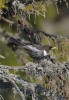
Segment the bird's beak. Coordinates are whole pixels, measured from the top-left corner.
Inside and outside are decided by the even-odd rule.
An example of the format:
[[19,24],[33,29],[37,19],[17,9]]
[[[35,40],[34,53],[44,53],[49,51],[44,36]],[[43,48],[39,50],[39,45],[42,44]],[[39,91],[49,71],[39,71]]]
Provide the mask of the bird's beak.
[[58,47],[52,47],[54,48],[50,48],[53,50],[54,50]]

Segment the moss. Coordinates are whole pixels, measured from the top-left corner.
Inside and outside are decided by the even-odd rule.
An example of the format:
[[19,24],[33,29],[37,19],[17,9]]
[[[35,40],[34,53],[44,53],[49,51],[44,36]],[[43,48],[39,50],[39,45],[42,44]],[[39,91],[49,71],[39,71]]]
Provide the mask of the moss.
[[48,38],[43,36],[41,41],[41,45],[49,45],[49,39]]
[[5,8],[6,8],[5,4],[4,3],[9,0],[0,0],[0,9]]
[[17,33],[17,29],[15,27],[15,29],[11,27],[8,26],[10,25],[6,22],[2,21],[0,23],[0,28],[4,30],[5,28],[7,32],[8,30],[9,34],[11,32],[13,34]]

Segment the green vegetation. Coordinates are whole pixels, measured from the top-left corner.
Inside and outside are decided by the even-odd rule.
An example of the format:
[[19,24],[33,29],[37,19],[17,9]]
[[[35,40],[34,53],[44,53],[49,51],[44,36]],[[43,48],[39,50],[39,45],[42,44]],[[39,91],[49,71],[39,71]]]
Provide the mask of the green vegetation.
[[1,59],[0,57],[0,63],[4,65],[15,66],[22,65],[18,60],[18,58],[16,54],[9,48],[4,44],[5,43],[0,42],[0,54],[4,56],[5,58],[6,59]]
[[5,6],[5,2],[9,1],[7,0],[0,0],[0,9],[5,8],[8,6]]

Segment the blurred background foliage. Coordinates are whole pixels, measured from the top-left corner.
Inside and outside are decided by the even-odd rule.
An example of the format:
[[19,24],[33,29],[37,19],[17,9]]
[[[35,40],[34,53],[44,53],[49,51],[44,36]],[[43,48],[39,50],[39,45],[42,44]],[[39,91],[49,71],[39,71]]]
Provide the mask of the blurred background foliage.
[[3,43],[0,41],[0,54],[4,56],[6,58],[4,59],[0,58],[0,63],[4,65],[14,66],[17,65],[15,66],[22,65],[17,59],[18,59],[17,55],[9,48]]

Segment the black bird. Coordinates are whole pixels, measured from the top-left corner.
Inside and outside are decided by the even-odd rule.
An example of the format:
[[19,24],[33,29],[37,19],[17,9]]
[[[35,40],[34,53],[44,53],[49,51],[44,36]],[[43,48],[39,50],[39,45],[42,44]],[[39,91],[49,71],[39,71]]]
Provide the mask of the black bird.
[[42,59],[46,58],[50,58],[50,52],[53,48],[54,49],[56,48],[49,45],[44,46],[37,44],[26,43],[28,42],[26,41],[22,43],[21,40],[15,38],[8,35],[7,34],[7,38],[9,38],[8,44],[6,44],[10,47],[12,47],[12,48],[15,52],[17,48],[20,47],[25,50],[26,50],[26,51],[30,56],[31,57],[35,59],[41,60]]
[[48,46],[35,45],[28,45],[24,46],[24,48],[27,52],[32,58],[40,60],[40,59],[49,58],[50,56],[50,54],[49,53],[52,48],[51,46],[47,45]]

